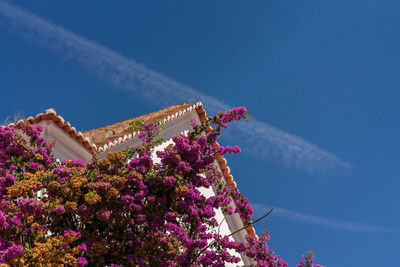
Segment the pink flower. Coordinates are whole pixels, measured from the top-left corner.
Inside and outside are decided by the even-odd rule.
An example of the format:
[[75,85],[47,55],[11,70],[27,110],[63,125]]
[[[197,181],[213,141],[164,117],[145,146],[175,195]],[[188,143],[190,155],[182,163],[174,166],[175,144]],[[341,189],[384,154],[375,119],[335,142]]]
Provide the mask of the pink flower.
[[4,229],[5,228],[8,226],[7,220],[4,213],[1,211],[0,212],[0,228]]
[[87,251],[87,245],[84,243],[78,246],[77,247],[80,252],[84,252]]
[[7,249],[3,255],[3,258],[8,261],[12,261],[11,260],[16,258],[17,257],[22,253],[23,249],[23,247],[19,245],[12,245]]
[[197,123],[195,119],[193,118],[191,118],[190,121],[190,125],[193,127],[197,126]]
[[102,209],[101,210],[97,212],[97,219],[101,221],[106,222],[109,218],[111,214],[112,213],[108,210],[104,208]]
[[88,265],[88,260],[87,262],[86,258],[82,257],[78,257],[80,258],[77,258],[77,262],[79,266],[84,266]]
[[168,176],[164,178],[163,183],[165,186],[172,187],[175,185],[176,181],[176,179],[174,177]]
[[41,166],[37,163],[36,162],[32,162],[31,164],[30,162],[29,168],[35,170],[45,170],[45,168]]
[[57,214],[61,214],[65,213],[65,208],[62,206],[60,205],[56,207],[55,211]]

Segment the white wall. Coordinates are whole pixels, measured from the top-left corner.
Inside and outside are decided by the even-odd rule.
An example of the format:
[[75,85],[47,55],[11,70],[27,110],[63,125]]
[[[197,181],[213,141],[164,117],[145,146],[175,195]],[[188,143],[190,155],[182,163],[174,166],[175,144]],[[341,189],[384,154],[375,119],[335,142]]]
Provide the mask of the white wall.
[[92,154],[80,143],[77,140],[67,133],[51,120],[45,120],[38,123],[43,127],[44,131],[43,130],[42,136],[48,141],[52,140],[56,140],[56,144],[53,150],[53,152],[58,159],[62,161],[63,160],[72,159],[77,160],[79,159],[85,162],[89,162],[92,158]]
[[[224,214],[223,214],[221,209],[218,209],[214,212],[216,212],[215,218],[219,224],[219,226],[217,227],[222,235],[229,235],[233,232],[230,228],[228,224],[227,218],[225,218]],[[164,150],[167,146],[174,143],[170,138],[169,140],[168,140],[162,144],[156,147],[155,150],[152,155],[152,160],[153,158],[154,163],[160,163],[160,159],[156,156],[156,151],[160,151]],[[211,187],[209,188],[201,187],[197,189],[207,198],[214,196],[215,196],[215,192],[213,188]],[[226,264],[226,266],[243,266],[244,264],[242,259],[239,263],[235,264]],[[240,254],[233,250],[229,250],[230,253],[240,258],[243,258]],[[228,238],[232,241],[235,241],[233,237],[231,236]],[[216,165],[218,166],[217,162]],[[187,132],[189,131],[184,131]]]
[[[47,120],[39,123],[44,129],[43,136],[48,140],[56,140],[56,145],[53,151],[55,155],[59,160],[78,159],[88,162],[92,159],[92,155],[83,145],[66,133],[52,121]],[[199,116],[195,110],[190,112],[189,112],[171,122],[165,124],[162,131],[159,136],[165,138],[167,141],[157,147],[156,150],[162,150],[168,145],[172,143],[171,138],[179,133],[187,132],[193,128],[190,125],[190,119],[193,118],[200,124]],[[241,219],[237,214],[224,216],[220,208],[216,212],[216,219],[220,224],[220,234],[228,235],[237,230],[243,227],[243,223]],[[129,146],[137,146],[141,144],[141,142],[138,138],[134,138],[123,143],[111,148],[110,151],[116,151],[121,150]],[[244,255],[241,255],[233,251],[230,252],[243,259],[237,264],[228,264],[225,266],[237,266],[250,265],[254,262]],[[241,242],[245,242],[246,230],[243,230],[229,238],[232,240]],[[204,196],[209,197],[215,195],[214,188],[199,188],[200,191]],[[107,154],[107,152],[102,152],[97,154],[99,159],[104,158]],[[160,160],[154,154],[153,159],[154,161]],[[233,202],[230,204],[235,208]],[[219,167],[218,163],[215,164]]]

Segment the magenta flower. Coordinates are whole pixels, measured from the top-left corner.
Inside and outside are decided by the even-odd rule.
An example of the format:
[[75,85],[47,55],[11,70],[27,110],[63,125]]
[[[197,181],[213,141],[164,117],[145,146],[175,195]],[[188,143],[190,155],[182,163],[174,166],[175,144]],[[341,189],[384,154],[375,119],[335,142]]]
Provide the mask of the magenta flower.
[[7,227],[8,225],[7,220],[4,213],[1,210],[0,212],[0,229],[3,229]]
[[106,222],[109,218],[111,214],[112,213],[108,210],[103,208],[102,210],[101,208],[101,210],[97,212],[97,219],[101,221]]
[[181,161],[175,169],[175,173],[184,175],[190,172],[191,167],[189,163]]
[[197,126],[197,123],[195,119],[191,118],[190,121],[190,125],[193,127]]
[[[88,164],[73,160],[58,163],[52,153],[52,147],[40,136],[42,128],[27,126],[22,129],[30,139],[25,145],[11,127],[0,127],[0,229],[6,238],[0,238],[0,263],[8,264],[17,257],[26,260],[35,242],[43,242],[43,232],[50,238],[58,238],[73,242],[55,247],[60,255],[74,255],[78,266],[83,266],[99,264],[103,266],[224,266],[229,263],[238,263],[240,259],[232,251],[252,258],[257,266],[288,266],[285,262],[268,247],[268,235],[255,236],[248,235],[245,242],[236,242],[218,231],[219,222],[214,216],[219,209],[229,214],[236,213],[245,223],[249,223],[253,212],[249,201],[232,185],[224,180],[224,176],[215,163],[222,155],[240,153],[240,147],[220,146],[217,142],[223,128],[227,128],[229,123],[246,117],[246,108],[236,108],[208,120],[215,125],[203,132],[208,123],[203,121],[200,125],[191,119],[192,132],[178,135],[172,138],[173,143],[164,150],[156,152],[160,163],[153,162],[152,156],[160,128],[157,123],[148,123],[140,130],[139,137],[143,142],[142,146],[112,153],[103,160],[95,160]],[[15,185],[18,176],[19,181],[34,176],[37,180],[27,181],[27,189]],[[202,187],[215,189],[215,195],[207,197],[199,191]],[[85,258],[88,251],[97,258]],[[312,263],[313,258],[307,254],[305,260]],[[64,204],[70,213],[65,214]],[[35,194],[43,186],[43,192]],[[125,163],[120,161],[127,158]]]
[[41,166],[37,163],[36,162],[32,162],[31,164],[30,162],[29,168],[33,169],[34,170],[45,170],[45,168]]
[[77,262],[79,266],[84,266],[88,265],[88,260],[87,262],[86,258],[82,257],[78,257],[80,258],[77,258]]
[[90,212],[89,208],[85,205],[81,205],[83,206],[79,206],[77,210],[77,213],[79,216],[86,217],[88,216]]
[[87,251],[87,245],[84,243],[78,246],[77,247],[80,252],[84,252]]
[[163,181],[163,184],[168,187],[173,187],[175,185],[176,181],[177,180],[173,177],[170,176],[166,177],[165,177]]
[[57,214],[61,214],[65,213],[65,208],[62,206],[60,205],[56,207],[55,211]]
[[8,248],[7,249],[3,255],[3,258],[8,261],[10,261],[14,259],[19,256],[22,252],[23,251],[23,247],[19,245],[13,245]]
[[0,183],[4,185],[5,187],[9,187],[13,185],[15,183],[16,179],[16,177],[10,174],[7,174],[5,177],[0,180]]
[[19,218],[15,215],[16,216],[13,216],[10,220],[11,224],[13,224],[15,226],[20,226],[21,224],[21,222]]

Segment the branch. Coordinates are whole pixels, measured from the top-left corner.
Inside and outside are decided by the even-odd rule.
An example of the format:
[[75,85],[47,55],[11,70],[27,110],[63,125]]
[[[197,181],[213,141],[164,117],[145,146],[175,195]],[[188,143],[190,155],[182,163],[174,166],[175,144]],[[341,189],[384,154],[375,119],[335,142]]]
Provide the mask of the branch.
[[[273,208],[271,208],[271,210],[263,216],[259,218],[253,222],[252,222],[248,225],[249,226],[254,224],[268,216],[273,210]],[[246,228],[248,226],[243,226],[245,227],[243,227],[237,230],[229,235],[228,236],[228,237],[233,235],[242,230]]]
[[[273,211],[273,208],[271,208],[269,212],[268,212],[264,215],[253,222],[252,222],[248,225],[246,225],[239,229],[227,236],[229,237],[243,230],[248,226],[253,225],[266,217]],[[191,263],[193,264],[202,253],[211,246],[217,242],[215,239],[213,242],[212,242],[200,251],[192,261]]]
[[218,235],[220,233],[220,229],[222,224],[225,220],[225,216],[224,216],[218,227]]

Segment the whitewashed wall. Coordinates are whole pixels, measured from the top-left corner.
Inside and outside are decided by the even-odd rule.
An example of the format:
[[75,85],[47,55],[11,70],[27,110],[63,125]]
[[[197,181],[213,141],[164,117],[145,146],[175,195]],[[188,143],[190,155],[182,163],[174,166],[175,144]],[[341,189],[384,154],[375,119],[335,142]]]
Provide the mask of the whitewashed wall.
[[58,159],[62,161],[63,160],[72,159],[77,160],[79,159],[85,162],[89,162],[92,158],[92,154],[80,143],[75,139],[73,138],[56,124],[50,120],[45,120],[38,123],[43,127],[44,131],[43,130],[42,136],[48,140],[56,140],[56,144],[53,150],[53,152]]
[[[224,215],[221,209],[219,209],[215,211],[216,213],[215,217],[219,225],[218,227],[221,234],[224,235],[230,235],[232,232]],[[156,151],[161,151],[165,149],[168,145],[173,144],[173,141],[171,139],[156,147],[154,153],[153,152],[152,158],[155,163],[160,163],[160,159],[156,156]],[[216,195],[215,194],[214,190],[211,186],[210,188],[201,187],[197,189],[207,198],[211,197]],[[243,266],[244,264],[243,259],[239,263],[235,264],[226,264],[226,266]],[[230,253],[242,259],[242,256],[240,254],[233,250],[229,250]],[[231,236],[228,238],[232,241],[235,241],[233,237]]]
[[[48,140],[55,140],[56,144],[53,151],[55,155],[59,160],[78,159],[88,162],[92,159],[92,155],[87,149],[68,134],[66,133],[52,121],[48,120],[40,122],[40,124],[44,129],[43,136]],[[193,118],[199,123],[201,122],[196,111],[191,111],[171,122],[165,124],[159,136],[165,138],[167,141],[157,147],[156,150],[162,150],[168,145],[172,143],[171,138],[179,133],[187,132],[193,128],[190,125],[190,119]],[[220,234],[228,235],[237,230],[243,227],[243,223],[241,219],[237,214],[225,216],[219,208],[216,212],[216,218],[219,223],[220,221]],[[109,149],[112,151],[118,151],[130,146],[137,146],[141,144],[141,142],[137,137]],[[253,264],[253,261],[244,255],[241,255],[233,251],[230,252],[241,258],[241,261],[237,264],[228,264],[225,266],[249,266]],[[232,240],[241,242],[245,242],[246,230],[242,230],[229,238]],[[214,188],[199,188],[200,191],[205,197],[209,197],[215,195]],[[104,158],[107,154],[107,152],[102,152],[97,155],[99,159]],[[159,160],[154,154],[153,159],[155,161]],[[230,203],[234,208],[234,202]],[[220,166],[216,163],[218,167]]]

